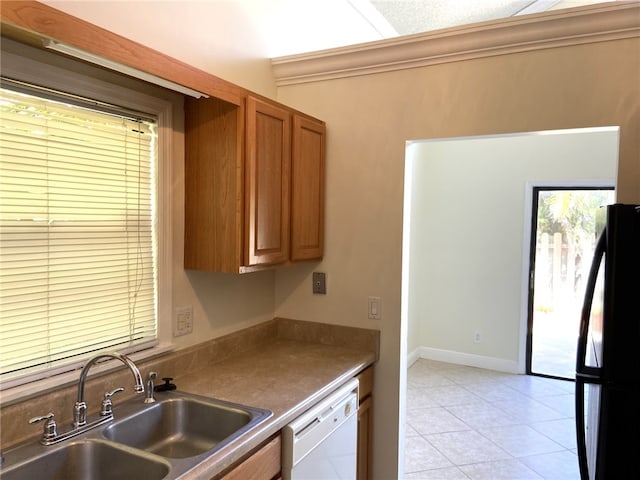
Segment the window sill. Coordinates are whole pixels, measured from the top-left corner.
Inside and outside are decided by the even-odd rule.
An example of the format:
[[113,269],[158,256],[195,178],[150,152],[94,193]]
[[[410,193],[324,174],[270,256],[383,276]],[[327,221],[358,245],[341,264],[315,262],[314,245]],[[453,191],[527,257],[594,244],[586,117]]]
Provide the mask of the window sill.
[[[80,367],[67,372],[34,381],[0,391],[0,406],[4,407],[51,391],[78,383]],[[172,344],[160,344],[153,347],[126,355],[135,363],[148,360],[171,352],[175,350],[176,346]],[[88,378],[91,378],[97,375],[110,372],[122,367],[122,363],[109,361],[103,363],[99,363],[91,368]]]

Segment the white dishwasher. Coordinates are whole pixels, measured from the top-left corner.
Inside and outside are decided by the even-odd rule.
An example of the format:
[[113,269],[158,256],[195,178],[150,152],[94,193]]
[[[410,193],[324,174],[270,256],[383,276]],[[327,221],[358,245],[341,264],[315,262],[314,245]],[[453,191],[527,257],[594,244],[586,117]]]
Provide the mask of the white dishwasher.
[[282,474],[284,480],[355,480],[357,463],[357,421],[358,399],[358,380],[354,379],[330,394],[283,429]]

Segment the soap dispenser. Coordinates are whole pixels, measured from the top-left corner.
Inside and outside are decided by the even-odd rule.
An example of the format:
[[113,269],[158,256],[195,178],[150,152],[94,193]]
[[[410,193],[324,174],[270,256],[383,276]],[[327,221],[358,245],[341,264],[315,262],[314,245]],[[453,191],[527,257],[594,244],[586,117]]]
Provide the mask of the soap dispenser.
[[163,377],[162,380],[166,383],[155,386],[154,389],[156,392],[169,391],[176,390],[177,386],[173,383],[171,383],[173,379],[172,377]]

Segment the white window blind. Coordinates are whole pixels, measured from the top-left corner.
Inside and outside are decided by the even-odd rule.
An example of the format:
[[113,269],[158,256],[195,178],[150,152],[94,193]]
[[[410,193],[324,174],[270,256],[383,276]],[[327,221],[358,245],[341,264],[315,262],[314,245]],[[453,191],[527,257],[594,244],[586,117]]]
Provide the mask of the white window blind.
[[76,98],[72,104],[48,95],[19,92],[2,86],[0,93],[0,377],[3,386],[16,385],[27,374],[56,372],[98,350],[141,348],[157,341],[155,209],[155,153],[156,134],[154,122],[82,105]]

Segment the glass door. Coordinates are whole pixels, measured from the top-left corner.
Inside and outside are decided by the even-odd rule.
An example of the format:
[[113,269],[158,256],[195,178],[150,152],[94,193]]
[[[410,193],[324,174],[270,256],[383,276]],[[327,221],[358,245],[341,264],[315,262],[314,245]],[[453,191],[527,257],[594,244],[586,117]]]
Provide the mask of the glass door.
[[599,231],[597,219],[605,211],[602,207],[615,201],[613,188],[535,187],[533,193],[532,229],[530,260],[529,310],[527,348],[527,373],[573,380],[575,376],[577,338],[586,283]]

